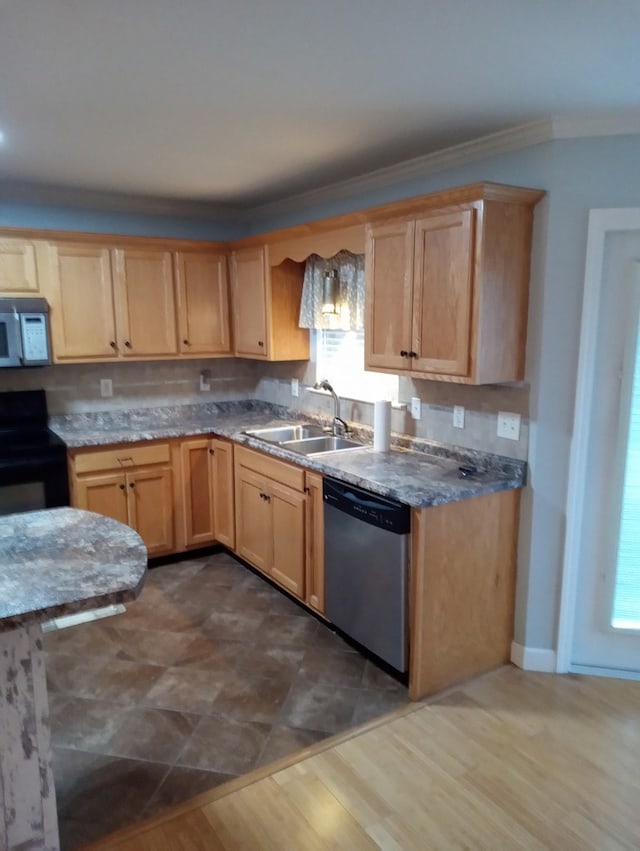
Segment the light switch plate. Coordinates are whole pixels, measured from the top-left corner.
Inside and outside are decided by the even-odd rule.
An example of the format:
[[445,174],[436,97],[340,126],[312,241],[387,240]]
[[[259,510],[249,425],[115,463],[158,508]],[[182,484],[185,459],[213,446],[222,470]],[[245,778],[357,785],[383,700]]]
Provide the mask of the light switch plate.
[[457,405],[453,407],[453,426],[456,428],[463,429],[465,425],[465,410],[464,406]]
[[414,420],[421,420],[421,399],[418,397],[411,397],[411,415]]
[[291,378],[291,393],[292,397],[299,397],[299,380],[296,378]]
[[521,419],[520,414],[505,412],[498,412],[497,421],[497,436],[512,440],[519,440]]
[[199,382],[199,386],[200,392],[205,392],[210,391],[211,387],[210,382],[210,375],[207,370],[203,370],[200,374]]
[[113,390],[112,379],[104,378],[100,380],[100,393],[102,397],[113,397]]

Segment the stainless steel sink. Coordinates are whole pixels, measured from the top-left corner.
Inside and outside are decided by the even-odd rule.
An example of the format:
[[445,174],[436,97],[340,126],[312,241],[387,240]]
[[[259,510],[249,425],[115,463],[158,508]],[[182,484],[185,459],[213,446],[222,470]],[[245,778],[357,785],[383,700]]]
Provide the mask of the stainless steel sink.
[[319,426],[308,424],[302,424],[251,430],[247,430],[245,434],[270,442],[280,444],[291,441],[298,441],[310,438],[315,438],[324,436],[324,430]]
[[285,441],[280,444],[282,447],[301,454],[310,456],[332,452],[363,448],[363,444],[345,437],[325,435],[326,436],[313,437],[297,440]]

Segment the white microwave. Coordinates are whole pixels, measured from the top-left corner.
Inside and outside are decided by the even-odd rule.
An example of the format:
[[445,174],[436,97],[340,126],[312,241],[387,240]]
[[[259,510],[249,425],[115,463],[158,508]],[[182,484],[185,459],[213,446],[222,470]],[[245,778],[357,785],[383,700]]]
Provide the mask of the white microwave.
[[51,363],[51,354],[48,317],[49,309],[46,300],[42,298],[0,298],[0,367],[16,367],[46,365]]

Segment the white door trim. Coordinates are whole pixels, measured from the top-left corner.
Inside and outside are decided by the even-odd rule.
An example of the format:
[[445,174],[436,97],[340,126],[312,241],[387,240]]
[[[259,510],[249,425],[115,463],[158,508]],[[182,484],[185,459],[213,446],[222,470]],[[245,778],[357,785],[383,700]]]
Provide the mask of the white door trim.
[[563,674],[569,670],[574,633],[576,599],[580,560],[580,547],[584,518],[584,496],[587,485],[588,457],[594,385],[593,378],[596,362],[596,348],[598,328],[598,316],[602,292],[605,239],[610,232],[640,231],[640,208],[620,208],[616,209],[592,209],[589,214],[581,331],[573,432],[571,445],[566,507],[566,531],[558,628],[556,671]]

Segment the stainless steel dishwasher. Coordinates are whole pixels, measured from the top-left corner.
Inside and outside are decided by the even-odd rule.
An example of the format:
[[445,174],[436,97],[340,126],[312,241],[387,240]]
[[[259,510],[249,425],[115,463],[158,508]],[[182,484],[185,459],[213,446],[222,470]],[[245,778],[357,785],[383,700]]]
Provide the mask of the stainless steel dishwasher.
[[326,616],[331,623],[398,671],[407,671],[407,606],[408,550],[410,526],[410,507],[333,479],[324,477],[323,486],[325,540]]

